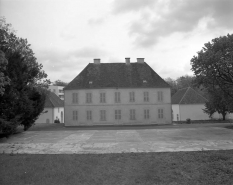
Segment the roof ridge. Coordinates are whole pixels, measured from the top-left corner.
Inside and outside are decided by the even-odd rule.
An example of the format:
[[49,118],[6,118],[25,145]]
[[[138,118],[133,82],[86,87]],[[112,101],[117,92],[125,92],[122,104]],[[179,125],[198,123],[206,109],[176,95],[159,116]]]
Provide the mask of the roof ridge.
[[53,102],[49,96],[49,99],[51,103],[53,106],[54,108],[55,106]]
[[[189,87],[185,89],[187,89],[183,96],[179,102],[179,104],[180,104],[187,93],[189,88]],[[181,88],[184,89],[186,88]]]
[[208,102],[209,100],[203,96],[198,92],[192,88],[191,89],[193,90],[199,95],[203,98],[207,100]]

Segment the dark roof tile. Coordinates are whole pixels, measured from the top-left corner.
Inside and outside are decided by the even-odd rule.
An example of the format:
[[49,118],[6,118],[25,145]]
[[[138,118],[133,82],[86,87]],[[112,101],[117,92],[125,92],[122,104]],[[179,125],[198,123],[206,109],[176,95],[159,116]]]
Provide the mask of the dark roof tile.
[[124,63],[104,63],[98,64],[90,63],[84,68],[82,72],[71,81],[63,90],[82,89],[108,88],[171,88],[147,63],[130,63],[128,66]]
[[56,94],[52,92],[48,92],[47,96],[46,97],[45,106],[43,107],[47,108],[62,107],[64,107],[64,101],[59,98]]
[[208,102],[208,100],[196,91],[190,87],[182,89],[175,93],[172,97],[172,104],[204,104],[207,100]]

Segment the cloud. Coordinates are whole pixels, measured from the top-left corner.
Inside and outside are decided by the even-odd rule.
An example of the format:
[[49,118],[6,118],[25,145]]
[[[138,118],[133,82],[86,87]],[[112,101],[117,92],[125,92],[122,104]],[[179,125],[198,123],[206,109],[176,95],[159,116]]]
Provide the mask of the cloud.
[[[63,80],[63,77],[65,77],[64,81],[68,81],[75,77],[87,64],[93,62],[93,58],[100,58],[106,56],[108,52],[103,50],[90,47],[85,47],[76,50],[70,51],[66,51],[55,49],[48,49],[42,50],[35,52],[35,56],[37,57],[37,61],[43,65],[43,69],[53,81],[57,79],[59,79]],[[64,71],[69,71],[69,74],[64,75]]]
[[113,3],[113,11],[115,14],[128,12],[131,11],[136,11],[140,10],[144,8],[153,6],[155,4],[155,0],[122,0],[118,1],[120,0],[115,0]]
[[128,0],[126,1],[115,1],[113,5],[114,5],[113,13],[126,13],[134,11],[135,17],[136,17],[132,22],[129,27],[129,35],[134,38],[134,42],[137,46],[146,47],[150,47],[156,44],[159,39],[170,35],[174,33],[189,33],[196,29],[199,25],[200,21],[206,21],[205,29],[233,29],[233,21],[229,21],[233,18],[233,1],[231,0],[187,0],[178,0],[156,1],[140,1]]
[[95,26],[96,25],[100,25],[104,23],[105,22],[105,18],[101,17],[102,18],[93,18],[88,20],[88,24],[91,25]]

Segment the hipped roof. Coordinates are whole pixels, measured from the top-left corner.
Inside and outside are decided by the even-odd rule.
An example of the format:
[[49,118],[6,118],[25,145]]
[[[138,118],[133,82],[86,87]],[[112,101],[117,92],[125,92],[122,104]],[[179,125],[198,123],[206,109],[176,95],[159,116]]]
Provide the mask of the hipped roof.
[[122,63],[101,63],[99,64],[89,63],[80,74],[75,77],[64,89],[65,90],[83,89],[108,88],[170,88],[170,86],[151,68],[148,64],[144,62],[145,63],[132,63],[128,64]]
[[208,100],[192,88],[190,87],[186,88],[181,89],[175,93],[172,97],[172,104],[203,104],[208,101]]
[[64,107],[64,101],[59,98],[55,93],[49,91],[46,97],[45,106],[43,107],[47,108],[62,107]]

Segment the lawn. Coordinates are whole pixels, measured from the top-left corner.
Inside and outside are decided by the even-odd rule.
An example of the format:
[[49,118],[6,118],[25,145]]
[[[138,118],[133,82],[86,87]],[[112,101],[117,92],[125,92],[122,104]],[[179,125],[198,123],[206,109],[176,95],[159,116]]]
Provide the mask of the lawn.
[[9,154],[0,154],[0,185],[16,184],[18,185],[33,184],[43,185],[50,184],[62,185],[69,184],[91,184],[110,185],[115,184],[119,185],[124,184],[130,185],[139,184],[147,185],[148,184],[186,184],[208,184],[225,185],[233,183],[233,150],[229,150],[225,151],[213,151],[158,153],[134,153],[112,154],[104,154],[58,155],[37,155],[17,154],[13,155]]

